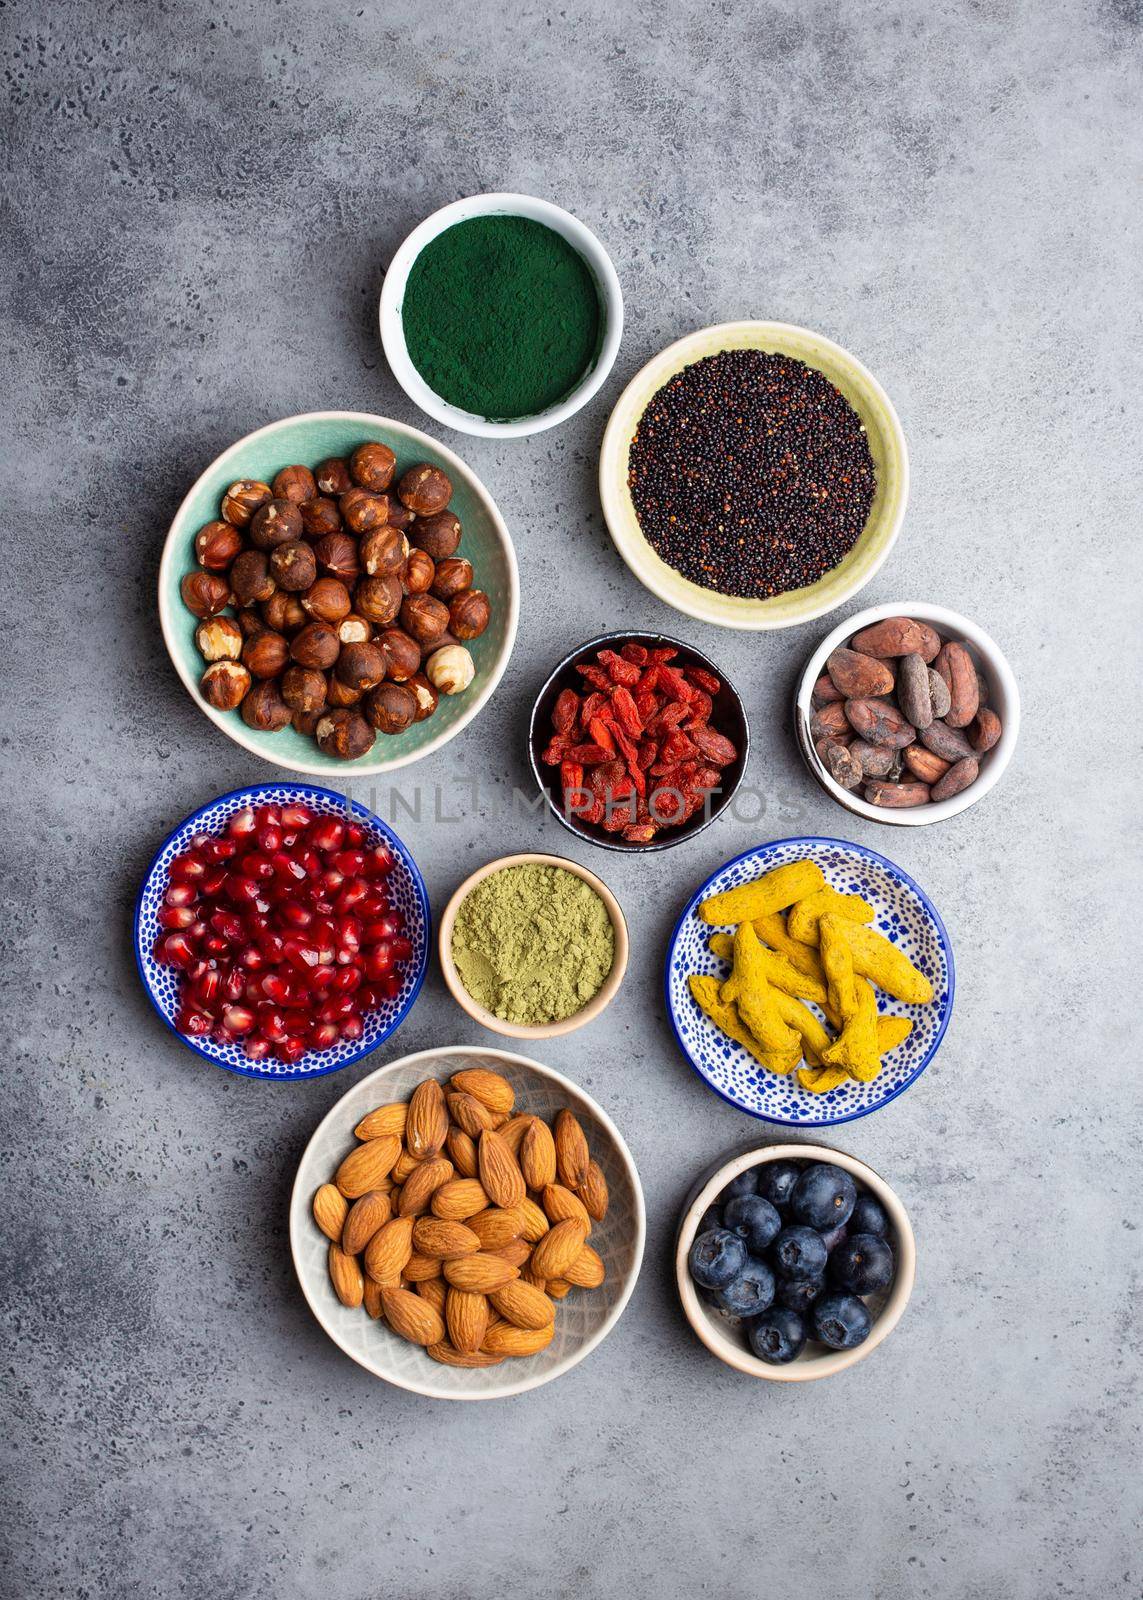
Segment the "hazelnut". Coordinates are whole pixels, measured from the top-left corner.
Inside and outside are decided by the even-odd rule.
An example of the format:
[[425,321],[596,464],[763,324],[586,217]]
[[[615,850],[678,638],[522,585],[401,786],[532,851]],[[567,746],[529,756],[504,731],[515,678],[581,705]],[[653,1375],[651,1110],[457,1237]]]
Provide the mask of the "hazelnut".
[[324,621],[312,621],[305,626],[290,640],[289,653],[293,660],[302,666],[313,667],[324,670],[332,666],[337,659],[341,646],[334,628]]
[[405,532],[416,520],[415,514],[394,497],[389,496],[389,505],[388,524]]
[[346,708],[324,713],[315,727],[315,736],[318,744],[324,753],[344,759],[354,759],[368,752],[375,742],[375,731],[358,712]]
[[232,659],[218,659],[208,666],[200,681],[200,691],[209,704],[220,710],[232,710],[241,704],[251,688],[251,674],[244,665]]
[[381,492],[387,490],[393,478],[396,462],[395,454],[388,446],[379,442],[368,442],[358,447],[350,457],[349,466],[350,473],[355,483],[372,492]]
[[360,559],[366,573],[372,576],[386,576],[399,573],[404,565],[409,553],[409,545],[405,535],[396,529],[385,526],[370,532],[362,538],[360,546]]
[[405,731],[416,719],[417,702],[413,691],[404,684],[388,682],[373,688],[365,698],[363,705],[364,714],[373,727],[383,734],[392,735]]
[[230,585],[239,604],[247,606],[270,599],[276,590],[276,583],[270,572],[267,554],[259,550],[247,550],[237,557],[230,570]]
[[473,659],[467,650],[461,645],[449,645],[435,651],[428,659],[425,670],[430,683],[443,694],[450,695],[461,693],[471,685],[475,674]]
[[483,591],[471,589],[454,596],[449,606],[449,630],[459,640],[469,640],[480,636],[488,626],[491,614],[491,607],[488,597]]
[[254,683],[241,703],[241,716],[248,726],[257,731],[276,731],[286,726],[292,720],[289,708],[282,699],[277,684],[274,680],[268,679]]
[[315,498],[317,493],[317,487],[313,473],[306,466],[294,464],[283,468],[275,477],[272,485],[273,495],[278,498],[288,500],[298,506]]
[[282,675],[280,690],[282,698],[293,712],[319,712],[325,707],[327,699],[327,683],[324,673],[320,670],[295,664],[286,668]]
[[456,595],[471,587],[474,575],[471,563],[463,557],[453,556],[436,563],[435,576],[430,592],[438,598],[447,603]]
[[242,631],[237,622],[226,616],[218,616],[199,623],[195,633],[196,645],[205,660],[212,663],[227,660],[237,660],[241,654],[243,639]]
[[251,520],[248,531],[251,542],[259,549],[268,551],[278,544],[300,537],[303,531],[300,512],[293,502],[283,499],[271,499],[258,509]]
[[261,604],[260,611],[266,626],[279,633],[292,634],[305,624],[308,619],[296,595],[280,590]]
[[319,567],[323,572],[348,584],[356,579],[361,569],[357,541],[344,531],[335,531],[321,536],[314,545],[314,553]]
[[188,610],[201,619],[207,619],[213,617],[223,610],[230,600],[231,587],[227,580],[219,575],[199,570],[193,570],[182,577],[180,588],[181,597]]
[[354,609],[367,620],[377,626],[384,626],[396,617],[402,601],[402,592],[399,580],[393,576],[384,577],[379,576],[360,579],[354,588]]
[[304,532],[307,537],[316,540],[326,535],[338,533],[342,526],[341,517],[336,503],[333,499],[321,496],[316,496],[299,506]]
[[343,708],[357,705],[363,698],[365,691],[361,689],[353,689],[343,683],[334,673],[330,673],[327,678],[327,706],[334,708]]
[[429,591],[435,577],[435,564],[431,556],[421,549],[414,549],[410,552],[404,568],[403,585],[407,594],[419,594]]
[[352,612],[335,625],[339,640],[342,645],[371,642],[374,632],[372,624],[359,614]]
[[246,640],[241,651],[242,662],[253,676],[260,679],[275,678],[282,672],[289,659],[289,643],[282,635],[267,628]]
[[400,626],[422,646],[427,646],[439,638],[449,626],[450,618],[449,610],[438,600],[427,594],[409,595],[403,602],[400,609]]
[[445,473],[438,468],[426,463],[413,466],[404,473],[398,484],[398,496],[403,504],[419,516],[431,516],[441,511],[448,505],[452,492],[452,485]]
[[383,652],[385,657],[388,677],[396,683],[411,680],[420,668],[422,652],[416,641],[400,629],[395,627],[385,629],[378,637],[376,642]]
[[339,579],[329,577],[318,578],[302,595],[301,603],[307,614],[316,619],[327,622],[339,622],[351,609],[350,595],[346,587]]
[[215,520],[204,525],[196,535],[194,545],[196,558],[200,566],[209,571],[218,573],[225,572],[243,547],[242,537],[238,530],[228,522]]
[[355,643],[342,646],[335,668],[336,677],[348,688],[358,690],[370,689],[381,683],[386,671],[386,658],[381,648],[372,643]]
[[340,497],[339,508],[344,521],[353,532],[362,534],[384,525],[388,519],[388,496],[372,493],[362,488],[354,487]]
[[289,540],[275,547],[270,554],[270,570],[280,588],[293,593],[308,590],[314,585],[317,577],[317,566],[315,554],[311,546],[304,540]]
[[450,511],[445,511],[416,521],[410,537],[413,543],[425,551],[438,562],[454,555],[460,543],[462,531],[459,519]]
[[257,510],[272,498],[272,492],[269,485],[255,480],[240,480],[230,485],[221,502],[221,514],[226,521],[239,528],[246,528]]
[[261,631],[266,625],[265,621],[258,610],[251,607],[241,607],[236,613],[238,625],[244,638],[248,638]]
[[313,737],[318,722],[324,712],[324,706],[322,710],[307,712],[294,712],[291,717],[291,724],[297,732],[307,737]]
[[349,491],[354,486],[347,462],[341,458],[328,458],[319,464],[315,471],[315,478],[317,487],[322,495],[337,497]]
[[419,723],[430,717],[436,711],[439,701],[438,692],[423,674],[418,672],[409,682],[409,687],[413,692],[417,707],[414,720]]

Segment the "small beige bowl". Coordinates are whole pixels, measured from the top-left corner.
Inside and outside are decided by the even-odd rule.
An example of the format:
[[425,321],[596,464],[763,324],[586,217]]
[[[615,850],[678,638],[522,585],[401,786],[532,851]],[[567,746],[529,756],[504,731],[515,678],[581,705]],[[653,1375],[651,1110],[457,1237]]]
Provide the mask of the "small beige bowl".
[[[559,856],[539,853],[521,853],[498,858],[475,872],[460,885],[450,900],[441,919],[438,944],[441,964],[446,984],[462,1009],[483,1026],[505,1036],[521,1039],[544,1039],[566,1034],[592,1021],[601,1014],[618,990],[625,972],[629,953],[629,939],[624,915],[616,898],[600,878],[574,861]],[[467,991],[453,960],[451,950],[454,925],[461,904],[471,890],[486,878],[505,868],[535,863],[562,868],[583,880],[600,896],[609,914],[614,931],[614,958],[611,970],[600,989],[584,1007],[564,1019],[544,1025],[521,1025],[504,1020],[480,1005]]]
[[[676,1274],[679,1293],[687,1319],[708,1350],[724,1363],[750,1376],[781,1382],[804,1382],[833,1375],[863,1360],[887,1338],[901,1318],[912,1292],[916,1265],[915,1237],[904,1205],[882,1177],[860,1161],[840,1151],[810,1144],[792,1143],[753,1149],[712,1170],[692,1190],[683,1210],[676,1242]],[[778,1160],[824,1161],[846,1169],[878,1199],[889,1216],[896,1267],[894,1281],[884,1295],[866,1297],[875,1321],[866,1342],[848,1351],[834,1351],[809,1343],[795,1360],[784,1367],[769,1364],[754,1356],[743,1336],[718,1310],[701,1299],[689,1273],[688,1256],[700,1219],[727,1185],[743,1171]]]

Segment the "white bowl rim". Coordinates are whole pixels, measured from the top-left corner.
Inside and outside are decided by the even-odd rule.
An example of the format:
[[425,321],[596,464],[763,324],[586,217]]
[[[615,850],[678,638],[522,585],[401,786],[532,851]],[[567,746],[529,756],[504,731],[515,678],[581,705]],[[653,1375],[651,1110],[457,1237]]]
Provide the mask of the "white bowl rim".
[[[908,504],[910,473],[906,438],[895,407],[878,379],[850,350],[817,331],[797,324],[755,319],[740,319],[699,328],[665,346],[632,376],[613,407],[600,444],[599,491],[608,531],[618,552],[635,577],[660,600],[677,611],[716,626],[739,631],[774,631],[810,622],[846,603],[872,580],[888,558],[900,534]],[[617,455],[620,413],[629,394],[651,374],[671,366],[678,357],[713,334],[736,336],[744,333],[808,337],[854,370],[868,386],[881,407],[900,458],[900,490],[897,510],[881,551],[868,571],[838,595],[834,594],[789,618],[773,619],[762,609],[754,616],[729,618],[716,612],[715,603],[731,597],[716,596],[714,602],[703,602],[701,586],[693,585],[695,597],[687,604],[666,592],[655,572],[645,572],[636,564],[635,550],[629,551],[613,530],[611,508],[618,509],[613,456]],[[751,602],[764,609],[766,601]]]
[[[506,1037],[527,1041],[563,1036],[597,1019],[613,1000],[624,978],[628,962],[630,940],[625,915],[615,894],[597,874],[573,859],[550,853],[524,851],[497,858],[474,870],[454,891],[440,917],[437,938],[438,954],[445,983],[454,999],[469,1016],[483,1026]],[[601,897],[612,921],[616,943],[612,968],[598,991],[584,1006],[569,1016],[552,1023],[536,1025],[514,1024],[483,1008],[466,990],[451,955],[451,936],[459,906],[477,884],[502,869],[535,863],[563,868],[587,883]]]
[[[435,1399],[473,1401],[503,1399],[535,1389],[563,1375],[593,1351],[614,1327],[631,1298],[641,1269],[646,1237],[646,1209],[639,1172],[622,1133],[592,1095],[558,1070],[520,1054],[498,1048],[457,1043],[429,1048],[398,1058],[358,1081],[337,1100],[313,1131],[300,1158],[289,1202],[290,1247],[295,1273],[311,1313],[338,1349],[373,1375],[400,1388]],[[427,1380],[420,1383],[406,1382],[382,1373],[345,1347],[311,1296],[299,1259],[300,1249],[295,1236],[295,1224],[309,1215],[312,1192],[301,1189],[302,1173],[311,1148],[327,1125],[334,1119],[346,1095],[375,1082],[394,1070],[453,1053],[486,1060],[493,1067],[498,1060],[525,1067],[551,1080],[586,1102],[613,1142],[633,1189],[635,1228],[633,1264],[624,1287],[597,1330],[550,1369],[541,1373],[525,1373],[519,1380],[469,1394],[444,1389]]]
[[[1011,761],[1020,729],[1021,715],[1018,683],[1005,655],[991,635],[970,619],[946,607],[923,601],[900,601],[871,606],[837,624],[812,653],[798,681],[794,703],[795,735],[804,760],[812,775],[834,799],[852,813],[885,825],[908,827],[927,826],[955,816],[984,798],[997,784]],[[909,616],[931,624],[948,635],[963,638],[978,651],[987,674],[1005,699],[1005,716],[1001,738],[983,762],[977,781],[950,799],[899,810],[875,806],[861,796],[842,789],[818,761],[809,736],[812,689],[830,653],[853,634],[874,623],[891,616]]]
[[416,762],[436,751],[462,731],[487,703],[504,674],[515,642],[519,618],[520,590],[518,565],[513,542],[495,500],[476,473],[455,452],[416,427],[372,413],[336,409],[300,413],[271,422],[241,437],[208,463],[184,495],[171,520],[161,556],[158,575],[158,606],[161,630],[170,660],[196,707],[236,744],[281,770],[336,782],[342,770],[266,753],[254,741],[241,719],[211,706],[199,695],[197,681],[185,670],[173,645],[174,621],[166,595],[171,568],[185,558],[176,551],[174,533],[203,479],[249,444],[289,424],[328,421],[360,422],[394,431],[413,444],[425,444],[441,454],[482,503],[500,539],[508,570],[508,614],[503,644],[476,696],[452,725],[415,751],[380,760],[344,762],[345,781],[378,776]]
[[[432,212],[409,233],[395,252],[383,279],[378,310],[381,341],[390,370],[411,401],[441,424],[471,435],[496,438],[529,436],[560,424],[576,413],[598,392],[613,367],[622,337],[624,310],[621,286],[612,260],[596,234],[576,216],[550,201],[521,193],[497,192],[462,197]],[[453,225],[478,215],[515,214],[547,224],[576,247],[589,265],[601,299],[606,326],[596,362],[584,378],[561,402],[536,416],[500,421],[491,420],[458,408],[442,398],[423,379],[408,356],[399,306],[412,265],[430,240]]]
[[[718,1167],[684,1205],[676,1238],[676,1281],[687,1320],[705,1347],[720,1360],[744,1374],[780,1382],[807,1382],[831,1376],[858,1363],[873,1352],[897,1326],[911,1295],[916,1273],[916,1242],[908,1213],[893,1189],[872,1167],[845,1152],[809,1143],[785,1143],[752,1148]],[[856,1348],[795,1361],[784,1367],[765,1363],[717,1327],[700,1300],[689,1273],[688,1256],[702,1214],[735,1176],[754,1166],[785,1159],[824,1161],[842,1167],[864,1183],[885,1207],[896,1235],[896,1272],[888,1296],[867,1339]]]

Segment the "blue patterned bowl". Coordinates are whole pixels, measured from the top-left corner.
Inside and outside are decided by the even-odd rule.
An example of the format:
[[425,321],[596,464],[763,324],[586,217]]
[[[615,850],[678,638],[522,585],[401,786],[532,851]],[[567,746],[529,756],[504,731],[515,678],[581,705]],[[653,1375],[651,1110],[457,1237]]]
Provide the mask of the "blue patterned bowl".
[[[752,1115],[777,1124],[807,1127],[833,1125],[865,1116],[895,1098],[913,1083],[935,1055],[950,1020],[955,986],[953,955],[943,922],[927,896],[899,866],[864,846],[829,838],[807,837],[774,841],[730,860],[702,885],[687,904],[670,940],[665,977],[667,1010],[678,1041],[693,1068],[719,1096]],[[877,991],[880,1010],[910,1017],[915,1025],[907,1039],[890,1053],[878,1077],[869,1083],[851,1082],[820,1096],[800,1087],[794,1074],[784,1076],[767,1072],[740,1046],[729,1040],[699,1008],[686,985],[689,974],[727,973],[727,967],[707,947],[713,929],[694,914],[700,901],[750,881],[775,868],[807,857],[819,864],[831,886],[844,893],[859,893],[878,909],[873,926],[902,949],[934,985],[934,1000],[926,1005],[905,1005]]]
[[[134,938],[136,960],[147,995],[163,1020],[184,1044],[216,1065],[247,1076],[277,1079],[313,1078],[338,1070],[375,1051],[398,1027],[414,1003],[425,977],[430,941],[431,915],[427,893],[420,871],[404,842],[379,818],[359,804],[323,787],[296,782],[252,786],[220,796],[188,817],[166,839],[149,866],[135,907]],[[157,917],[167,885],[170,862],[196,833],[219,833],[230,817],[248,805],[302,803],[320,815],[351,815],[366,827],[374,843],[386,842],[397,858],[387,886],[395,908],[403,912],[413,951],[399,995],[365,1016],[362,1039],[339,1042],[328,1050],[308,1052],[293,1064],[273,1059],[250,1061],[239,1043],[222,1043],[206,1038],[184,1036],[174,1027],[178,1009],[179,971],[154,960],[151,949],[159,932]]]

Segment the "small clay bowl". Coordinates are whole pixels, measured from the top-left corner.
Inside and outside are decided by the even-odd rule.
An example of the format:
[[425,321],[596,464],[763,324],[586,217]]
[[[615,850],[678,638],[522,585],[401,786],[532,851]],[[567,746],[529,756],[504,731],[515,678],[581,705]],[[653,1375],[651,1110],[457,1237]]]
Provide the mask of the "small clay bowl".
[[[521,1039],[545,1039],[569,1033],[594,1020],[602,1013],[619,989],[626,969],[629,950],[628,932],[623,912],[616,898],[600,878],[574,861],[554,855],[539,853],[519,853],[499,858],[479,869],[462,882],[448,903],[440,922],[438,945],[444,979],[451,993],[463,1010],[482,1026],[505,1036]],[[466,989],[452,957],[452,938],[456,917],[463,900],[484,879],[503,869],[533,863],[562,868],[583,880],[600,896],[608,912],[614,931],[614,957],[611,970],[600,989],[580,1010],[563,1019],[542,1025],[522,1025],[505,1020],[481,1006]]]

